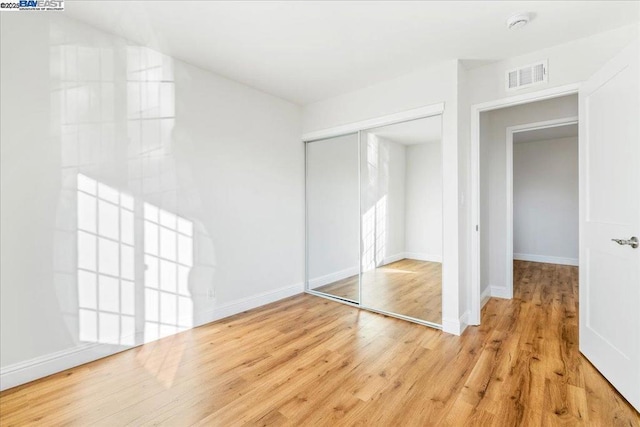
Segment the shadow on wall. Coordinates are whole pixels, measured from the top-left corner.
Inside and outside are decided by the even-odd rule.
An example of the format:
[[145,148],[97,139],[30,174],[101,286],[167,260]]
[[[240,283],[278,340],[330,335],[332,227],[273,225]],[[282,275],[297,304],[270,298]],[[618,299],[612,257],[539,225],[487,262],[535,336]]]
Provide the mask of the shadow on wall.
[[115,44],[113,40],[67,22],[62,25],[52,24],[50,31],[50,58],[52,133],[60,141],[62,188],[58,203],[54,257],[56,293],[68,329],[78,343],[98,343],[127,347],[155,340],[193,327],[198,321],[198,310],[211,309],[214,295],[215,254],[212,242],[202,224],[194,219],[200,214],[201,204],[198,196],[193,194],[190,176],[182,171],[179,177],[172,148],[175,123],[175,89],[172,59],[144,47]]

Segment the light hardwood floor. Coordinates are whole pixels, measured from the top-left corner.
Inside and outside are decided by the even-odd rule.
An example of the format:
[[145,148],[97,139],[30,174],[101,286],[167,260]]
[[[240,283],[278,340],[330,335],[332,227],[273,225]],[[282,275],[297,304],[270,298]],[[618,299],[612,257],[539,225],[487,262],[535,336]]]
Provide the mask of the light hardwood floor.
[[383,316],[308,295],[297,296],[88,364],[0,394],[0,425],[171,425],[255,425],[472,426],[561,425],[640,426],[640,417],[578,351],[577,310],[577,268],[516,261],[514,300],[491,299],[483,309],[482,326],[468,328],[461,338],[431,328]]
[[[404,315],[438,324],[441,324],[442,288],[441,282],[442,272],[442,263],[403,259],[364,273],[362,277],[362,304],[375,309]],[[358,298],[358,276],[353,276],[315,289],[315,290],[357,302]]]

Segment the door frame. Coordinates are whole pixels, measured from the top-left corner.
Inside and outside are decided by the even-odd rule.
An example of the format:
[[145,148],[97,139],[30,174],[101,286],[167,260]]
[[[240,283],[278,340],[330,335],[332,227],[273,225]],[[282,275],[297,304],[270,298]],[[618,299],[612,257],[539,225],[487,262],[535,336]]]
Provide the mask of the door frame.
[[579,82],[547,89],[503,98],[487,102],[471,105],[471,177],[471,184],[470,188],[471,194],[471,225],[470,284],[470,308],[469,325],[477,325],[481,324],[481,310],[480,255],[481,230],[479,229],[480,219],[480,158],[479,154],[480,144],[480,113],[488,111],[555,98],[578,93],[580,86]]
[[506,265],[506,284],[507,292],[504,298],[513,299],[513,261],[514,257],[513,248],[513,153],[513,140],[514,134],[527,131],[551,128],[574,124],[578,124],[579,119],[577,115],[563,118],[531,123],[507,127],[506,132]]

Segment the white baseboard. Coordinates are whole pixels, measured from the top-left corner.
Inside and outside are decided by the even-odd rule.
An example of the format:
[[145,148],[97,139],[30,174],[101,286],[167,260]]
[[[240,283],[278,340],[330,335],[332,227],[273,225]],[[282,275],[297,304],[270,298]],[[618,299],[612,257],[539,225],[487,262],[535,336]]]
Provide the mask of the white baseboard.
[[309,289],[315,289],[322,286],[357,275],[361,272],[358,266],[355,266],[342,270],[322,276],[309,280]]
[[382,265],[386,265],[395,262],[399,261],[406,258],[404,253],[397,253],[399,254],[392,255],[387,257],[383,259]]
[[503,298],[504,299],[510,299],[514,296],[511,295],[511,291],[505,287],[491,286],[487,288],[489,288],[491,297]]
[[460,334],[462,334],[467,327],[469,323],[470,310],[466,310],[460,317],[459,321],[460,325]]
[[408,259],[423,261],[436,262],[441,263],[442,261],[442,256],[438,255],[423,253],[409,252],[405,252],[404,257]]
[[[143,339],[142,333],[138,333],[134,342],[141,344],[133,346],[126,346],[97,343],[82,344],[77,346],[0,368],[0,391],[4,390],[75,367],[87,363],[142,345]],[[194,327],[201,325],[286,298],[304,292],[304,287],[302,283],[265,292],[249,297],[219,305],[210,310],[198,313],[194,317]]]
[[518,260],[534,262],[546,263],[563,265],[578,266],[580,261],[576,258],[571,258],[559,257],[540,255],[530,254],[514,253],[513,256],[514,260]]
[[134,347],[121,346],[112,344],[92,343],[86,343],[72,348],[59,351],[6,366],[0,369],[0,391],[4,390],[78,366],[87,363],[115,354]]
[[469,309],[461,315],[459,319],[443,319],[442,324],[442,329],[444,332],[459,336],[462,334],[468,325],[469,317]]
[[480,297],[481,303],[481,308],[483,308],[489,300],[491,296],[491,288],[492,287],[488,286],[482,292]]
[[224,318],[255,308],[295,295],[299,294],[304,292],[304,284],[300,283],[295,285],[280,288],[255,295],[227,303],[219,305],[211,310],[199,313],[194,319],[194,323],[198,326]]

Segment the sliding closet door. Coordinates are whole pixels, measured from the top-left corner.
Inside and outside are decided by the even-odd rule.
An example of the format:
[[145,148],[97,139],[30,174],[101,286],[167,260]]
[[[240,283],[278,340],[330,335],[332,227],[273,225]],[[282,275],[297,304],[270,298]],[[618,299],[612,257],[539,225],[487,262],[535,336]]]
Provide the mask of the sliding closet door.
[[434,325],[441,325],[442,285],[442,182],[441,151],[441,115],[360,131],[361,156],[361,243],[362,249],[361,303],[364,307]]
[[342,136],[306,143],[307,262],[307,290],[318,292],[355,303],[359,303],[359,201],[358,134]]

